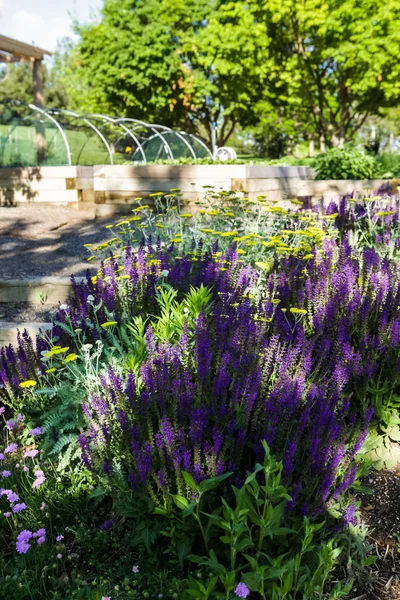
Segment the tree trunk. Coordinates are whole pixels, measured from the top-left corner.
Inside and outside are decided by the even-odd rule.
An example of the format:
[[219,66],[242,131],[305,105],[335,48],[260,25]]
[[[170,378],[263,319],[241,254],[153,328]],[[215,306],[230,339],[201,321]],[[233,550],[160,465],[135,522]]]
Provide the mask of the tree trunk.
[[309,141],[308,156],[310,157],[314,156],[315,149],[315,145],[314,140],[312,137]]
[[326,150],[326,143],[325,134],[322,132],[321,131],[319,138],[319,146],[320,152],[325,152]]

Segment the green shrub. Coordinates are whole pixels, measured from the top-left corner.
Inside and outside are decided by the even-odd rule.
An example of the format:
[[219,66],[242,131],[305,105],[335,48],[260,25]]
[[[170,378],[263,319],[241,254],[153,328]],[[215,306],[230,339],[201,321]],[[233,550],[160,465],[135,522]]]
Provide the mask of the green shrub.
[[376,164],[374,158],[355,148],[351,147],[345,147],[343,148],[333,148],[324,153],[320,153],[314,160],[314,166],[316,173],[316,179],[326,180],[365,179],[371,179],[375,176],[376,168]]

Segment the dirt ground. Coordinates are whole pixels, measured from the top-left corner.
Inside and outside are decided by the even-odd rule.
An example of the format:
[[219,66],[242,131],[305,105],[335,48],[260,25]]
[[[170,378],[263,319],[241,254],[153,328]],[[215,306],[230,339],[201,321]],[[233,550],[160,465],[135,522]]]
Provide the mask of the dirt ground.
[[87,262],[88,253],[82,244],[89,243],[99,243],[109,238],[110,234],[105,228],[106,223],[113,221],[102,219],[94,220],[94,208],[79,211],[66,207],[42,206],[35,204],[28,204],[14,207],[0,207],[0,281],[5,279],[16,278],[60,275],[65,276],[84,274],[89,265],[92,269],[94,265]]
[[362,496],[361,513],[362,522],[368,526],[367,542],[372,545],[378,558],[374,565],[363,571],[363,580],[355,585],[350,596],[351,600],[400,600],[400,464],[394,470],[372,471],[364,483],[375,492],[370,496]]

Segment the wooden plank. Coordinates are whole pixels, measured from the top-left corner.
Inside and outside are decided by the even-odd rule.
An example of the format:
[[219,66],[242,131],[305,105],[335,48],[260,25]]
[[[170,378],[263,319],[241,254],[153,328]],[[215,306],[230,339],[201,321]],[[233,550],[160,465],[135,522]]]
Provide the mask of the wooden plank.
[[15,178],[22,178],[22,177],[34,179],[55,178],[76,178],[78,175],[77,166],[53,166],[31,167],[16,168],[14,167],[0,167],[0,179]]
[[305,179],[314,176],[314,170],[308,167],[298,166],[286,166],[252,165],[246,165],[246,177],[249,179],[266,179],[271,178],[278,179],[301,178]]
[[26,193],[20,190],[2,192],[0,188],[0,205],[2,200],[2,199],[11,200],[16,203],[40,203],[42,202],[51,204],[66,203],[73,203],[79,201],[79,195],[78,190],[61,190],[57,191],[49,190],[40,190],[33,194],[33,197],[27,197]]
[[0,190],[17,190],[22,188],[26,188],[35,191],[45,190],[58,191],[63,191],[67,189],[77,189],[73,187],[67,188],[67,182],[76,181],[74,178],[46,178],[30,180],[25,178],[17,179],[2,179],[0,174]]
[[312,196],[329,194],[333,193],[339,196],[354,192],[362,192],[372,190],[376,191],[383,185],[387,184],[389,180],[317,180],[305,181],[299,181],[297,185],[297,194],[301,196]]
[[35,46],[24,43],[2,35],[0,35],[0,50],[10,53],[16,56],[20,56],[42,60],[45,54],[51,56],[52,52],[45,50]]
[[196,191],[201,192],[205,191],[203,186],[208,185],[214,186],[215,190],[225,189],[230,189],[233,181],[229,178],[223,179],[197,179],[193,182],[187,179],[159,179],[161,178],[146,179],[134,178],[130,179],[126,178],[100,178],[94,177],[94,189],[97,191],[129,191],[137,193],[154,193],[160,191],[168,192],[173,188],[179,188],[183,193]]
[[246,165],[143,165],[101,165],[94,167],[94,177],[102,176],[109,178],[160,179],[189,179],[193,181],[197,179],[209,179],[240,178],[246,176]]

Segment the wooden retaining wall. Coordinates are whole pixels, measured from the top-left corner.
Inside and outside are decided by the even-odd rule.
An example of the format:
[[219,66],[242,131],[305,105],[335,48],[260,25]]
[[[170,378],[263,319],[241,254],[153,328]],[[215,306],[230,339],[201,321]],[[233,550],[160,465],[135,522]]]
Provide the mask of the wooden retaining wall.
[[101,166],[90,167],[77,166],[55,167],[11,168],[0,168],[0,204],[17,204],[26,202],[68,205],[77,209],[82,208],[94,207],[96,215],[100,216],[117,213],[124,213],[130,205],[135,204],[137,196],[147,200],[151,193],[162,191],[169,192],[171,188],[180,188],[184,194],[183,199],[189,203],[197,201],[204,196],[205,186],[213,186],[217,190],[225,190],[246,191],[252,200],[261,195],[282,203],[285,199],[310,197],[312,201],[325,204],[348,193],[355,192],[361,196],[369,191],[377,191],[382,185],[389,186],[392,192],[396,192],[400,180],[351,181],[316,181],[312,179],[314,171],[307,167],[293,167],[250,165],[129,165]]
[[78,209],[82,203],[94,203],[93,178],[93,167],[77,166],[62,166],[58,167],[5,168],[0,168],[0,205],[13,205],[23,203],[44,203],[73,206]]

